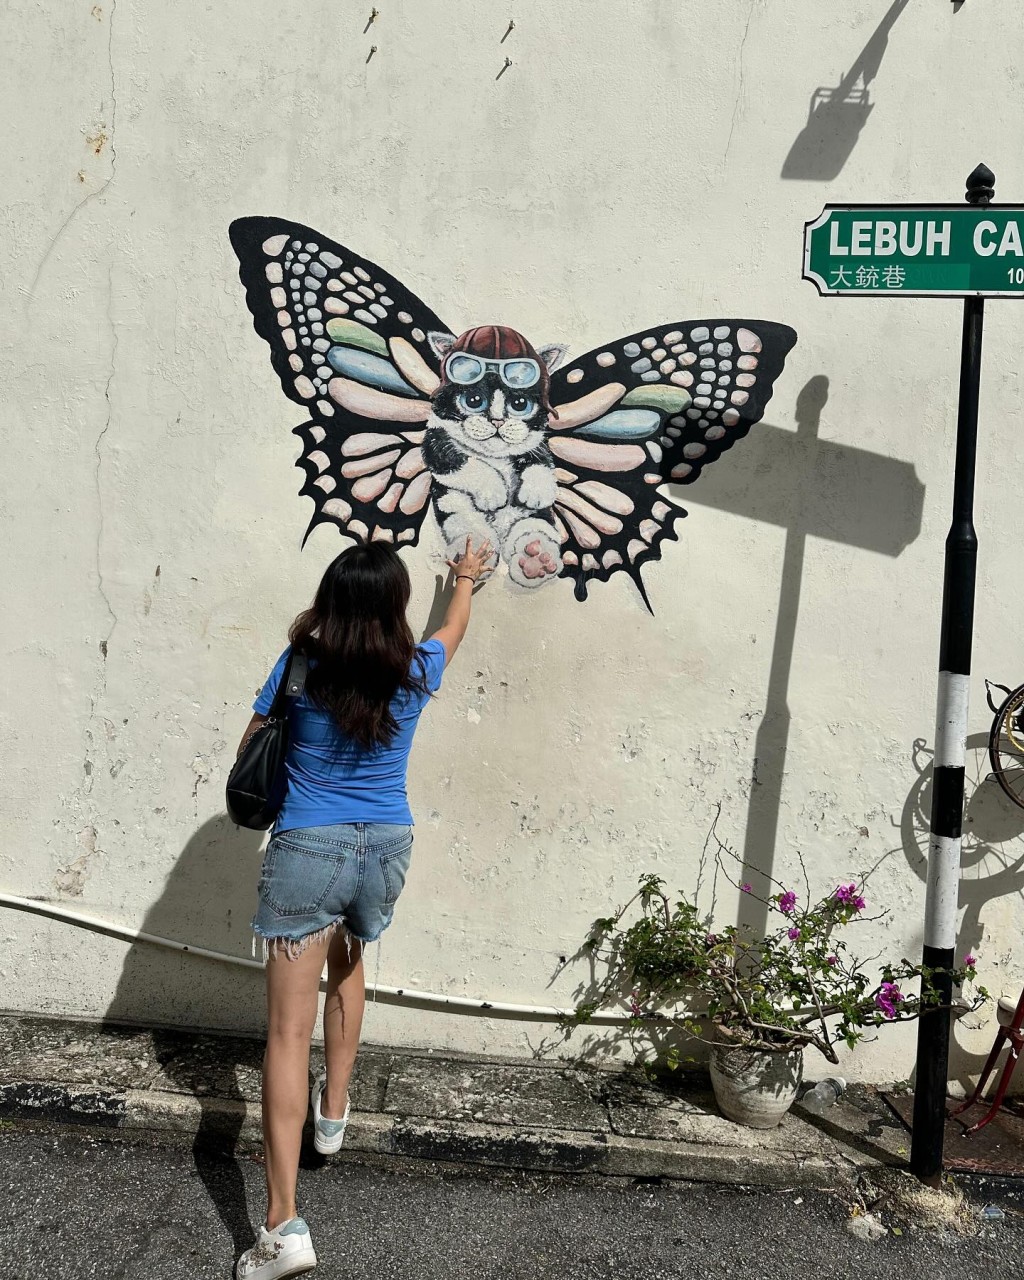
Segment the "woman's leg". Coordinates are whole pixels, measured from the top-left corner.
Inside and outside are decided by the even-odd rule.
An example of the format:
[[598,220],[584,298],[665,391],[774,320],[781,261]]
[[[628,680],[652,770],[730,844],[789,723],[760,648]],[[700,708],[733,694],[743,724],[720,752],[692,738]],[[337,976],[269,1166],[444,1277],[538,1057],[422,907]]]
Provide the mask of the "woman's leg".
[[286,955],[284,947],[274,947],[266,965],[268,1029],[262,1076],[262,1118],[268,1202],[266,1225],[269,1230],[297,1214],[296,1191],[301,1135],[308,1107],[310,1041],[317,1015],[320,979],[328,943],[326,938],[312,939],[295,959]]
[[327,1083],[320,1101],[323,1118],[338,1119],[344,1116],[348,1088],[358,1047],[365,1002],[365,986],[362,942],[338,928],[331,942],[327,957],[328,979],[324,1010],[324,1034]]

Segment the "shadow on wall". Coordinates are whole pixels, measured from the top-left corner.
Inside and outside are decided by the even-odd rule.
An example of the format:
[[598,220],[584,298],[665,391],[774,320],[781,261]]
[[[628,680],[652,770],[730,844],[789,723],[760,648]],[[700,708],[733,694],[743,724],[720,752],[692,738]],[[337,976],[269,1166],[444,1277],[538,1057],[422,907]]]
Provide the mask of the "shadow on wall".
[[[629,1068],[640,1058],[651,1064],[664,1062],[671,1048],[678,1053],[681,1064],[680,1073],[668,1073],[664,1084],[669,1090],[686,1088],[688,1075],[706,1063],[710,1050],[706,1041],[690,1036],[678,1028],[648,1024],[639,1031],[624,1023],[618,1026],[558,1023],[542,1033],[536,1042],[526,1036],[533,1058],[570,1057],[573,1062],[605,1067],[611,1064]],[[548,983],[549,988],[566,971],[585,965],[585,974],[579,978],[572,992],[571,1001],[573,1008],[604,996],[604,961],[583,945],[573,954],[561,958]],[[625,987],[618,991],[623,1012],[628,1011],[630,992]]]
[[[443,624],[447,610],[452,600],[455,579],[454,570],[449,569],[446,575],[436,574],[433,594],[427,620],[420,637],[420,643],[424,642],[439,630]],[[473,586],[472,592],[474,596],[486,586],[486,581]]]
[[755,427],[742,443],[730,468],[710,469],[698,485],[673,490],[687,505],[705,505],[787,529],[777,617],[764,710],[756,736],[743,849],[743,878],[753,884],[755,892],[742,898],[738,923],[763,933],[768,915],[763,900],[770,897],[790,729],[788,687],[793,660],[807,537],[812,536],[895,558],[920,534],[925,490],[912,463],[820,439],[821,416],[828,399],[829,380],[821,374],[808,380],[796,402],[796,432],[765,424]]
[[[1024,890],[1024,809],[1011,802],[989,771],[987,734],[968,735],[965,779],[966,795],[963,827],[959,905],[964,911],[958,937],[958,959],[967,952],[980,953],[979,981],[990,989],[994,1001],[1003,994],[1018,998],[1017,989],[1001,990],[994,975],[987,973],[982,918],[986,905],[999,899],[1020,896]],[[911,756],[917,775],[905,802],[900,823],[901,844],[908,864],[923,885],[927,877],[932,791],[932,755],[923,738],[915,740]],[[962,1022],[955,1022],[950,1047],[949,1078],[959,1081],[970,1092],[988,1054],[991,1041],[987,1039],[981,1052],[971,1052],[960,1044],[959,1028],[969,1030],[979,1025],[978,1016],[966,1015]],[[994,1007],[990,1006],[980,1016],[995,1037],[996,1025]],[[1020,1080],[1014,1082],[1018,1091],[1023,1087]]]
[[873,108],[867,89],[877,74],[886,50],[889,33],[909,0],[895,0],[886,15],[848,71],[835,87],[818,87],[812,95],[807,123],[792,145],[781,171],[782,179],[827,181],[833,179],[841,172],[853,150]]
[[[243,1177],[237,1164],[236,1146],[241,1130],[245,1097],[258,1097],[264,1041],[235,1037],[232,1061],[227,1064],[223,1040],[204,1042],[158,1026],[151,1032],[156,1055],[151,1080],[157,1089],[186,1096],[202,1113],[193,1144],[195,1167],[239,1252],[250,1244],[255,1231],[248,1214]],[[225,814],[207,821],[189,840],[140,926],[141,931],[231,953],[249,955],[263,833],[237,828]],[[208,1003],[200,1006],[193,997],[200,990],[214,990],[221,1000],[264,1006],[264,973],[170,952],[142,941],[129,949],[103,1023],[145,1025],[173,1020],[189,1027],[216,1026]],[[237,1117],[219,1105],[215,1111],[204,1104],[209,1096],[238,1101]],[[202,983],[196,966],[203,966]]]

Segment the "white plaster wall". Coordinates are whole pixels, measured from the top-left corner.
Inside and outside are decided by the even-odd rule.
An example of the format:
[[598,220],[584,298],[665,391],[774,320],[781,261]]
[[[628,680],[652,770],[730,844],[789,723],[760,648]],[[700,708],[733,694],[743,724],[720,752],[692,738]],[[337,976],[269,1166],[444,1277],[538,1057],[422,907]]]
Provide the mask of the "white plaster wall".
[[[292,217],[355,247],[402,279],[456,329],[495,320],[581,352],[604,340],[672,319],[746,315],[790,323],[800,335],[764,423],[681,497],[692,513],[648,577],[653,619],[623,575],[578,605],[565,582],[526,598],[497,582],[477,600],[473,630],[420,729],[409,780],[418,823],[414,872],[378,961],[381,982],[526,1003],[568,1003],[584,970],[557,964],[648,869],[689,888],[716,804],[724,837],[761,849],[789,703],[775,869],[793,876],[799,850],[823,889],[887,854],[871,893],[894,917],[864,929],[863,949],[917,957],[921,943],[924,846],[912,742],[932,738],[941,563],[951,487],[960,315],[955,301],[825,301],[800,276],[802,224],[827,201],[956,200],[978,160],[994,167],[1002,199],[1024,198],[1019,159],[1024,120],[1013,2],[909,5],[893,25],[869,91],[873,106],[846,164],[831,182],[779,177],[817,86],[836,85],[886,17],[887,1],[518,0],[511,10],[478,0],[377,0],[381,16],[365,36],[369,2],[230,0],[207,6],[77,0],[54,6],[16,0],[9,6],[1,253],[4,569],[0,888],[237,955],[248,955],[260,842],[221,818],[223,778],[254,693],[339,540],[324,526],[299,550],[310,504],[296,496],[299,410],[284,399],[245,307],[225,229],[232,218],[258,212]],[[3,1003],[11,1008],[259,1031],[264,1016],[261,974],[143,947],[1,907]],[[1020,682],[1019,302],[989,304],[978,481],[980,562],[971,730],[986,732],[983,676]],[[997,993],[1021,982],[1023,818],[985,791],[972,804],[964,935]],[[549,1027],[375,1007],[366,1034],[379,1042],[522,1054],[558,1040]],[[849,1076],[902,1077],[913,1067],[913,1031],[898,1031],[843,1064]],[[426,622],[441,556],[431,533],[411,556],[415,618]],[[992,1024],[959,1033],[958,1071],[977,1066]],[[796,402],[809,381],[829,380],[820,420]],[[776,717],[761,729],[774,658]]]

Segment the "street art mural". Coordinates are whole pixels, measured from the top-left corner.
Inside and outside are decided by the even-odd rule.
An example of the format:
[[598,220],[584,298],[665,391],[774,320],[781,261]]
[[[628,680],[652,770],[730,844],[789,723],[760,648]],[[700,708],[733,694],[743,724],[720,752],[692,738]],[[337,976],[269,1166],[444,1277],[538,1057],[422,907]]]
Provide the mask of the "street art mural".
[[490,324],[457,335],[399,281],[360,255],[303,226],[275,218],[253,217],[232,222],[230,235],[256,331],[268,344],[284,393],[308,412],[310,420],[293,429],[302,442],[303,493],[316,507],[305,536],[318,524],[332,522],[349,538],[414,545],[431,506],[451,555],[464,548],[467,535],[491,540],[516,585],[533,590],[562,577],[573,580],[576,599],[585,600],[589,584],[626,571],[648,604],[641,574],[643,564],[660,558],[662,541],[677,538],[674,523],[687,513],[665,490],[694,480],[759,421],[797,335],[785,325],[753,320],[698,320],[659,325],[610,342],[566,363],[563,344],[536,347],[511,328]]

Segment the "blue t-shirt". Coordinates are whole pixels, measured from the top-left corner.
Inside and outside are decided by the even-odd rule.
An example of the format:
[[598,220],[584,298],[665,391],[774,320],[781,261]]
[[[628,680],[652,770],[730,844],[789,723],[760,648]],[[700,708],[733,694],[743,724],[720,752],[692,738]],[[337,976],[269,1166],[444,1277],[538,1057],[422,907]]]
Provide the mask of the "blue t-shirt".
[[[399,729],[389,746],[366,750],[343,733],[329,713],[317,707],[305,692],[290,704],[289,745],[286,761],[288,784],[285,800],[274,825],[274,833],[294,828],[361,822],[411,825],[413,821],[406,793],[407,762],[417,722],[429,698],[426,694],[399,691],[389,704]],[[433,639],[416,646],[413,671],[422,675],[431,694],[440,687],[447,655],[441,641]],[[252,707],[258,714],[268,715],[291,651],[290,645],[280,656]]]

